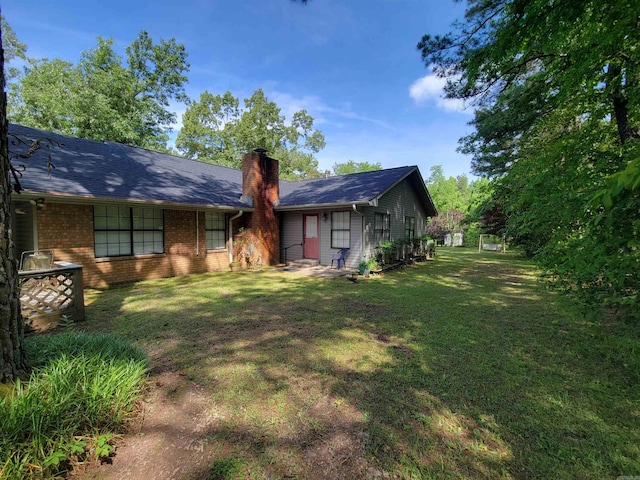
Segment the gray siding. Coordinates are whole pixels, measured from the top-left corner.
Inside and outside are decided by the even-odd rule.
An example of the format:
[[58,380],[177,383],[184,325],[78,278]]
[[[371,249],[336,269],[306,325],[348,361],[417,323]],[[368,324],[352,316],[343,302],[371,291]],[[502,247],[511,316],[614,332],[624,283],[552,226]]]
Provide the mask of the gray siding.
[[411,216],[415,218],[415,230],[416,238],[425,235],[427,219],[425,213],[421,207],[415,192],[407,180],[405,179],[380,198],[377,207],[368,207],[365,211],[365,238],[363,252],[363,256],[369,257],[374,255],[377,245],[375,241],[374,220],[376,211],[377,212],[390,214],[390,241],[400,240],[405,237],[404,231],[405,225],[404,221],[406,216]]
[[362,260],[363,244],[363,227],[364,217],[352,211],[351,216],[351,250],[346,263],[348,268],[358,269],[358,263]]
[[[365,215],[362,216],[350,209],[296,212],[282,212],[281,249],[290,245],[301,243],[303,234],[303,214],[317,213],[320,217],[319,232],[320,264],[330,266],[332,254],[338,250],[331,247],[331,211],[349,211],[351,227],[350,244],[350,251],[345,265],[350,269],[356,269],[361,260],[375,255],[376,242],[374,228],[375,212],[388,213],[390,216],[390,237],[391,241],[404,239],[405,217],[410,216],[415,218],[415,231],[416,237],[424,236],[426,232],[427,217],[410,182],[405,179],[380,198],[377,207],[361,207],[357,209]],[[294,246],[288,250],[287,259],[289,261],[303,258],[302,247]],[[322,220],[323,213],[327,213],[327,221]]]
[[[339,249],[331,248],[331,211],[283,212],[280,214],[282,218],[281,243],[281,260],[284,261],[284,253],[283,249],[288,246],[301,243],[303,236],[303,214],[312,214],[317,213],[320,217],[319,228],[319,242],[320,256],[319,260],[322,265],[330,266],[332,254]],[[350,238],[350,252],[347,258],[346,267],[352,269],[356,269],[362,257],[360,253],[362,246],[362,233],[363,217],[350,210],[350,223],[351,227]],[[287,261],[297,260],[303,258],[303,251],[301,246],[294,246],[288,249],[287,256]],[[323,213],[327,213],[327,219],[325,222],[322,218]],[[345,209],[335,210],[336,211],[346,211]]]
[[287,261],[298,260],[303,258],[303,252],[301,244],[303,240],[303,227],[302,220],[303,216],[302,212],[288,212],[284,213],[281,213],[281,222],[282,228],[280,233],[281,251],[281,261],[285,262],[285,254],[284,249],[294,244],[298,244],[298,246],[293,246],[287,249],[286,258]]
[[[357,268],[361,258],[360,252],[362,247],[362,233],[363,217],[350,210],[350,249],[349,254],[346,259],[346,267],[352,269]],[[331,211],[327,211],[328,217],[327,222],[321,221],[320,242],[320,264],[330,266],[331,262],[332,254],[339,250],[335,248],[331,248]],[[334,211],[347,211],[343,209]]]

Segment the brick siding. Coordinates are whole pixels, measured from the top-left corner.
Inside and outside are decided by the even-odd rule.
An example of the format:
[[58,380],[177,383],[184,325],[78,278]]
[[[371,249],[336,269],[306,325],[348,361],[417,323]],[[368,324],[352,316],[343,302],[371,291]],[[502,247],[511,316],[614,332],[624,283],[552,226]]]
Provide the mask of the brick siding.
[[83,266],[84,283],[88,286],[101,287],[124,282],[185,275],[189,274],[228,269],[228,250],[207,251],[205,244],[205,212],[199,212],[198,233],[196,237],[196,211],[164,209],[164,254],[155,254],[107,258],[94,258],[93,206],[81,205],[55,203],[48,201],[44,210],[39,210],[37,214],[38,248],[43,249],[53,249],[56,260],[72,262]]

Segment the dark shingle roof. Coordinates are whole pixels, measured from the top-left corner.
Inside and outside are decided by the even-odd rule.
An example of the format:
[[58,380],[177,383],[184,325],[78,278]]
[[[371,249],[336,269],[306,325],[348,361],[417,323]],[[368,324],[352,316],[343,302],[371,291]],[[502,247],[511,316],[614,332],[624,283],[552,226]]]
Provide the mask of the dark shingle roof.
[[298,182],[292,182],[291,186],[281,189],[281,200],[279,206],[316,205],[336,203],[359,203],[368,202],[409,174],[414,167],[402,167],[398,168],[329,177]]
[[[24,163],[27,167],[20,182],[25,191],[67,196],[79,196],[98,199],[117,199],[139,201],[161,202],[183,205],[228,207],[246,209],[247,205],[241,202],[242,176],[241,171],[135,147],[127,146],[111,142],[99,142],[56,134],[22,126],[9,124],[9,132],[25,140],[49,138],[65,146],[58,147],[55,143],[49,148],[43,147],[27,160],[19,160],[12,163]],[[26,151],[25,145],[12,145],[10,136],[10,151]],[[50,152],[55,169],[47,171],[47,156]]]
[[369,204],[374,202],[403,179],[407,178],[415,190],[425,209],[427,215],[432,216],[436,214],[435,209],[416,166],[405,166],[396,168],[316,179],[298,182],[281,182],[279,209],[285,210],[303,206],[319,206],[341,204]]
[[[247,209],[247,204],[240,201],[242,193],[242,171],[112,142],[99,142],[56,134],[14,124],[9,124],[10,152],[19,153],[26,151],[27,145],[12,142],[11,133],[28,143],[35,139],[52,139],[51,148],[47,148],[47,142],[27,160],[16,160],[12,164],[23,163],[28,167],[20,181],[24,191],[57,196],[80,197],[102,200],[119,200],[149,202],[159,202],[176,205]],[[417,167],[412,166],[295,182],[280,181],[280,201],[277,208],[283,210],[304,207],[372,203],[400,181],[407,178],[417,193],[427,215],[435,215],[435,209]],[[50,173],[47,169],[47,157],[49,153],[55,167]]]

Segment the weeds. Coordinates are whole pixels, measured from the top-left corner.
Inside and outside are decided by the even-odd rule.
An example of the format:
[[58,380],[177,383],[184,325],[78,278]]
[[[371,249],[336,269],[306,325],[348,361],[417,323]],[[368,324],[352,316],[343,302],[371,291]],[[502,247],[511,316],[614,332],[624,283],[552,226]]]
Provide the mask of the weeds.
[[53,478],[66,472],[73,462],[80,462],[92,458],[108,457],[112,450],[113,432],[120,430],[134,411],[145,376],[145,357],[127,342],[112,335],[88,335],[77,333],[31,337],[26,340],[27,352],[35,367],[28,383],[16,382],[11,393],[0,397],[0,479]]

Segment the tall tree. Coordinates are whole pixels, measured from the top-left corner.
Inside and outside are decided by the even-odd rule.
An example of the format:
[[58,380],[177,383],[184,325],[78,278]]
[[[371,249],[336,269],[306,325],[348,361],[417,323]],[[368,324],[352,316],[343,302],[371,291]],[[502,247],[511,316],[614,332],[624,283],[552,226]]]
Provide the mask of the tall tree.
[[489,182],[485,179],[478,179],[471,182],[465,174],[454,177],[445,178],[442,166],[436,165],[431,167],[430,177],[425,182],[430,194],[439,213],[437,217],[431,219],[427,227],[427,235],[442,240],[447,233],[465,232],[465,242],[470,228],[476,229],[476,225],[480,220],[479,210],[489,195]]
[[184,85],[187,81],[185,74],[189,69],[186,50],[173,39],[155,44],[146,32],[142,31],[134,42],[126,48],[126,64],[114,50],[114,40],[99,38],[97,47],[83,53],[77,65],[57,59],[29,60],[23,71],[11,87],[9,117],[10,121],[33,127],[100,141],[107,140],[159,150],[165,150],[170,128],[177,118],[168,108],[170,100],[185,101]]
[[471,186],[466,175],[460,175],[456,177],[451,177],[445,178],[441,165],[436,165],[431,167],[429,178],[425,182],[436,207],[441,212],[445,212],[451,210],[467,211],[468,209],[471,197]]
[[321,132],[313,128],[313,118],[304,110],[295,112],[289,125],[275,102],[269,101],[262,90],[258,89],[248,98],[244,100],[244,107],[240,107],[240,101],[229,92],[222,95],[214,95],[207,91],[202,93],[198,101],[191,101],[183,117],[183,126],[177,138],[176,145],[177,149],[188,157],[211,163],[240,168],[242,154],[256,148],[264,148],[275,158],[280,159],[280,172],[284,178],[310,178],[318,176],[317,161],[313,155],[325,147],[324,137]]
[[27,47],[25,44],[19,41],[15,33],[6,20],[5,15],[0,15],[2,38],[4,53],[4,61],[7,63],[11,62],[14,58],[19,58],[23,60],[27,59],[26,55]]
[[22,320],[19,299],[19,292],[17,266],[13,253],[13,242],[11,236],[12,213],[11,208],[11,185],[9,181],[10,164],[8,148],[8,125],[6,115],[6,101],[4,67],[3,30],[0,30],[0,174],[0,298],[0,382],[5,383],[16,380],[26,372],[27,364],[23,342],[24,334],[24,325]]
[[[419,44],[425,63],[448,80],[446,90],[448,97],[473,100],[479,108],[473,122],[475,132],[462,140],[462,151],[472,154],[475,171],[493,177],[496,201],[506,212],[508,233],[562,282],[565,287],[598,303],[606,301],[640,307],[638,278],[640,215],[635,187],[640,181],[639,155],[640,127],[640,37],[638,9],[634,2],[585,0],[578,2],[564,0],[470,0],[464,21],[456,24],[456,33],[443,36],[425,36]],[[596,205],[592,200],[597,191],[602,204]]]
[[335,175],[344,175],[348,174],[364,172],[380,170],[382,169],[382,165],[380,163],[360,162],[356,162],[352,160],[347,161],[349,162],[342,163],[338,163],[334,164],[333,169]]

